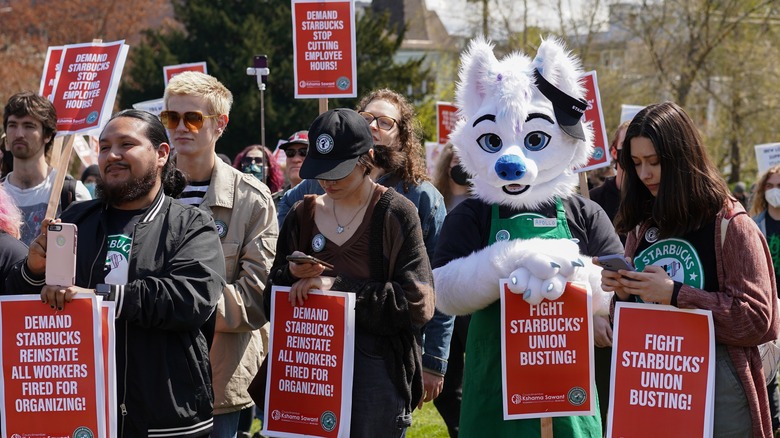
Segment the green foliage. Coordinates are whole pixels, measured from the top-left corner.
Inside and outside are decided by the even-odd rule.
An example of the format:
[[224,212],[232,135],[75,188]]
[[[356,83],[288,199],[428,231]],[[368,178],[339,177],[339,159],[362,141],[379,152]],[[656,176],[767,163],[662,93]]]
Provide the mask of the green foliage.
[[[290,2],[263,0],[175,0],[174,6],[175,17],[184,30],[169,28],[148,32],[140,45],[131,49],[126,78],[120,88],[120,107],[126,108],[137,102],[162,97],[164,91],[163,66],[181,63],[206,61],[209,73],[217,78],[233,93],[234,101],[227,130],[218,145],[218,151],[233,155],[247,145],[260,142],[260,94],[254,76],[246,76],[246,68],[252,66],[254,54],[267,54],[270,73],[264,96],[266,143],[274,147],[277,139],[287,137],[295,131],[307,128],[318,113],[318,101],[314,99],[294,99],[294,74]],[[403,38],[403,31],[398,35],[387,34],[389,16],[373,14],[369,9],[356,22],[356,48],[358,97],[375,88],[386,87],[401,91],[413,102],[422,101],[421,83],[425,80],[432,84],[430,71],[424,67],[424,58],[399,63],[393,60]],[[355,107],[359,100],[342,98],[329,100],[329,107]],[[411,87],[412,95],[406,93]]]

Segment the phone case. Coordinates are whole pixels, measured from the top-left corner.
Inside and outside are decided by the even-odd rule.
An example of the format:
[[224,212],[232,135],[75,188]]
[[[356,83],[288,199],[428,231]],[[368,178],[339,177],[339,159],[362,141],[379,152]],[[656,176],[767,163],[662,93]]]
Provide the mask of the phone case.
[[633,271],[636,269],[626,261],[623,255],[610,255],[608,256],[599,257],[598,262],[603,268],[608,270],[615,271],[622,270]]
[[75,282],[77,238],[77,228],[76,224],[62,223],[50,224],[47,234],[46,265],[45,275],[47,285],[68,286],[73,286]]

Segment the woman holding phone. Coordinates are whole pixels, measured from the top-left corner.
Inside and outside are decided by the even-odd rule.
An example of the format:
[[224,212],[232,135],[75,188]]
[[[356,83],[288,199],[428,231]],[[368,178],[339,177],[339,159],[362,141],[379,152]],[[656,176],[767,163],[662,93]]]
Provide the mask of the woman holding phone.
[[[305,178],[316,179],[325,192],[321,195],[308,195],[294,206],[284,220],[277,244],[277,250],[265,296],[268,309],[272,285],[291,286],[290,301],[293,306],[303,306],[311,289],[351,292],[357,295],[355,313],[356,333],[351,425],[351,436],[400,437],[411,423],[411,411],[422,397],[422,368],[419,345],[421,327],[433,316],[434,302],[432,273],[423,241],[419,219],[413,204],[395,191],[373,182],[369,176],[373,166],[373,142],[368,123],[363,116],[350,109],[335,109],[319,115],[310,128],[311,147],[299,173]],[[287,255],[300,256],[308,254],[333,265],[333,269],[302,259],[300,263],[287,260]]]
[[777,293],[767,244],[756,225],[741,205],[732,198],[725,182],[707,154],[700,136],[692,121],[682,108],[671,102],[649,105],[636,115],[627,129],[620,164],[625,173],[621,191],[622,201],[616,219],[616,230],[627,235],[625,256],[632,259],[636,270],[602,271],[603,290],[615,290],[615,300],[666,304],[687,309],[704,309],[712,312],[716,343],[714,436],[765,437],[773,435],[765,381],[758,345],[776,339],[780,325],[778,318]]

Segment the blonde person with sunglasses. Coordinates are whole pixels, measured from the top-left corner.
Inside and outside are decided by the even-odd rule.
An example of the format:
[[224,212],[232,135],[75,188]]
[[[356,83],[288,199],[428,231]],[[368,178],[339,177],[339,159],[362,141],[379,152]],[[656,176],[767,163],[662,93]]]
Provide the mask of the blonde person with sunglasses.
[[[375,166],[370,176],[378,184],[392,188],[415,204],[422,227],[423,238],[429,260],[432,260],[436,244],[446,213],[444,198],[428,179],[424,160],[421,127],[415,115],[414,107],[401,94],[388,89],[377,89],[363,97],[358,105],[358,112],[368,124],[372,136]],[[443,388],[454,322],[454,317],[436,311],[433,318],[423,329],[423,354],[422,358],[424,390],[423,398],[414,402],[419,406],[436,398]],[[306,180],[287,192],[277,204],[277,219],[281,225],[291,206],[306,194],[322,194],[323,190],[316,180]]]
[[214,429],[211,435],[216,438],[236,438],[240,411],[253,407],[253,403],[247,391],[247,384],[256,373],[267,351],[268,325],[262,306],[262,294],[274,256],[278,231],[270,189],[253,175],[242,173],[216,157],[216,144],[227,127],[233,98],[229,90],[214,77],[199,72],[186,72],[172,78],[165,90],[164,99],[165,110],[160,117],[167,129],[171,142],[177,153],[177,166],[188,177],[188,184],[179,201],[198,206],[212,215],[216,224],[226,261],[226,285],[212,319],[201,331],[212,337],[210,352],[214,397]]

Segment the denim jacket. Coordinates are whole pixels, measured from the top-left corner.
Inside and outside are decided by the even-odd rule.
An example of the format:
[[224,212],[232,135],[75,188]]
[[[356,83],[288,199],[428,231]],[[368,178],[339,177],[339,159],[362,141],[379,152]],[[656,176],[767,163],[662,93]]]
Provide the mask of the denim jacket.
[[[442,195],[430,182],[425,181],[418,185],[410,186],[408,192],[404,190],[404,183],[396,174],[385,174],[377,180],[377,183],[387,187],[391,187],[411,201],[417,209],[422,229],[423,238],[429,259],[433,261],[433,255],[436,244],[446,213],[446,209]],[[423,330],[423,356],[422,361],[424,369],[435,374],[444,375],[446,371],[447,362],[454,323],[454,317],[440,312],[436,310],[432,320],[426,324]],[[287,214],[295,203],[303,199],[306,194],[325,194],[317,180],[307,179],[285,193],[277,204],[277,218],[280,228]]]

